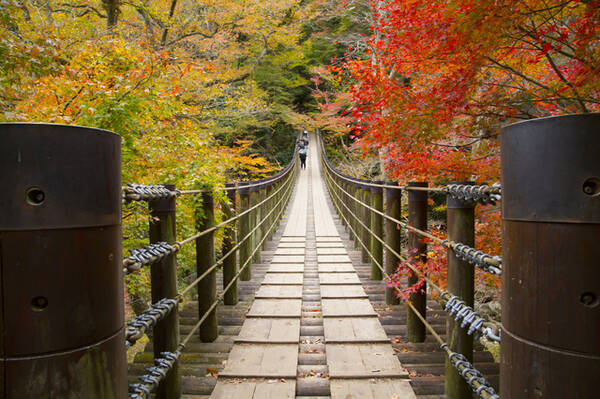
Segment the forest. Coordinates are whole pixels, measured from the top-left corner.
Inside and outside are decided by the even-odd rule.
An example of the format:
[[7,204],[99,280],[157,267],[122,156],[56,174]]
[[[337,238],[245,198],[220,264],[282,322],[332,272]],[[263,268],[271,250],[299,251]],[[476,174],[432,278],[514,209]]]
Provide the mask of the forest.
[[[298,130],[321,131],[330,155],[341,170],[358,177],[396,181],[428,181],[433,187],[465,179],[479,184],[499,182],[499,129],[511,122],[561,114],[598,112],[600,108],[600,0],[282,0],[277,2],[254,0],[8,0],[0,2],[0,122],[45,122],[100,127],[122,135],[123,183],[170,183],[180,188],[221,187],[224,182],[261,178],[274,173],[290,160]],[[498,205],[477,207],[478,248],[489,253],[500,254],[500,213]],[[124,208],[124,247],[138,247],[148,239],[141,234],[148,222],[147,212],[134,203]],[[444,252],[432,251],[426,267],[443,282]],[[179,207],[181,225],[193,227],[193,203]],[[181,279],[190,274],[191,254],[182,253]],[[434,198],[430,200],[431,215],[443,214],[444,204]],[[480,275],[481,284],[499,286],[499,281]],[[138,299],[148,295],[137,288],[129,293]]]

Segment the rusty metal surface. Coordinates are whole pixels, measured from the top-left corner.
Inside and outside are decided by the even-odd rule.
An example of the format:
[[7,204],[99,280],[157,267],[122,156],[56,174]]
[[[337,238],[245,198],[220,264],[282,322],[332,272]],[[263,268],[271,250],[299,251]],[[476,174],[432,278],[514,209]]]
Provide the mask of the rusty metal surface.
[[[542,118],[509,125],[502,130],[501,138],[502,152],[502,204],[504,220],[518,220],[585,223],[600,223],[600,162],[600,114],[584,114]],[[534,202],[536,207],[529,206],[528,202]]]
[[[501,393],[502,397],[527,398],[597,398],[596,384],[600,371],[600,270],[597,264],[600,254],[600,197],[587,195],[582,189],[582,182],[600,173],[600,159],[598,152],[600,118],[596,114],[545,119],[532,122],[530,127],[523,123],[516,125],[503,140],[503,235]],[[504,155],[505,151],[513,151],[516,143],[521,143],[528,152],[518,149],[516,154]],[[591,156],[590,147],[594,147],[595,157]]]
[[5,184],[0,194],[1,217],[0,221],[1,319],[0,368],[4,369],[2,384],[6,398],[122,398],[126,397],[123,303],[121,231],[120,137],[112,133],[94,129],[54,125],[0,124],[0,172]]
[[95,344],[70,351],[55,353],[45,356],[37,356],[29,358],[10,358],[0,362],[0,368],[5,367],[6,391],[2,397],[4,399],[117,399],[127,399],[127,375],[126,362],[122,360],[124,344],[124,331],[120,330],[115,334]]
[[[120,160],[120,137],[113,133],[97,129],[58,125],[0,123],[0,169],[3,188],[0,192],[0,231],[79,227],[120,224],[121,207]],[[115,175],[120,180],[115,182]]]

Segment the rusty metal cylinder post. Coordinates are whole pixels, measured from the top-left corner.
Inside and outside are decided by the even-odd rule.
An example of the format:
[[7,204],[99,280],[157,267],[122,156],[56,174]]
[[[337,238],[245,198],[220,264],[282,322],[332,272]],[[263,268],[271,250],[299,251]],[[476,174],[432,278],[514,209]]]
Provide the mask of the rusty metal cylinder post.
[[[218,324],[216,308],[209,310],[217,298],[216,269],[209,272],[197,285],[198,307],[199,318],[205,317],[206,312],[210,312],[199,328],[199,334],[201,342],[213,342],[218,336]],[[197,238],[195,243],[196,247],[197,276],[204,274],[215,264],[215,257],[214,230]],[[214,199],[211,191],[204,191],[199,200],[196,216],[196,231],[201,232],[215,227],[214,204]]]
[[[239,258],[240,280],[245,281],[251,280],[251,266],[249,263],[244,267],[247,262],[251,263],[250,257],[252,244],[251,236],[247,236],[251,230],[250,227],[250,213],[245,213],[244,215],[240,216],[238,226],[238,240],[240,241]],[[247,211],[250,207],[250,193],[247,181],[238,183],[239,205],[238,215]]]
[[0,293],[0,397],[8,399],[60,398],[123,399],[128,398],[124,330],[124,313],[121,253],[121,167],[120,136],[104,130],[71,126],[36,124],[0,124],[0,172],[3,188],[0,194]]
[[[411,190],[408,188],[408,219],[409,225],[421,230],[427,230],[427,216],[428,196],[427,191],[421,191]],[[417,262],[426,261],[427,245],[421,236],[416,233],[408,230],[408,247],[409,261],[414,264]],[[412,312],[414,311],[407,306],[407,335],[410,342],[419,343],[425,341],[426,335],[426,328],[417,315]],[[426,317],[426,294],[425,285],[423,285],[423,291],[412,293],[409,298],[410,301],[423,317]],[[413,286],[419,282],[419,277],[411,271],[408,275],[408,285]],[[409,182],[408,187],[427,187],[429,183],[423,182]]]
[[502,297],[502,335],[500,377],[500,394],[507,398],[598,398],[598,378],[600,374],[600,259],[600,158],[600,113],[543,118],[514,124],[504,128],[501,135],[502,171],[503,252]]
[[[222,246],[222,254],[223,256],[230,252],[232,253],[223,260],[222,269],[223,267],[223,288],[227,287],[231,282],[232,286],[224,294],[223,300],[225,305],[236,305],[238,302],[238,292],[237,281],[232,283],[237,271],[237,250],[232,249],[237,245],[236,222],[226,225]],[[226,183],[225,187],[231,189],[227,191],[228,204],[223,204],[224,214],[226,219],[234,217],[236,210],[236,194],[235,183]]]
[[[176,241],[176,197],[171,197],[148,202],[151,215],[151,220],[149,226],[149,235],[150,243],[166,242],[173,245]],[[172,254],[151,265],[151,295],[153,304],[164,298],[174,298],[178,295],[177,284],[177,265],[176,254]],[[176,352],[179,342],[179,317],[177,311],[172,311],[153,328],[153,350],[155,358],[162,357],[161,352]],[[174,399],[179,398],[181,393],[179,371],[177,362],[156,390],[157,399]],[[171,191],[175,191],[175,185],[163,185]]]
[[[384,194],[385,196],[385,214],[390,217],[400,221],[401,218],[401,203],[402,193],[401,189],[385,188]],[[385,241],[387,246],[399,254],[401,253],[401,230],[399,225],[391,220],[385,219]],[[385,249],[385,272],[389,277],[395,273],[400,260],[390,249]],[[393,287],[386,286],[385,291],[385,296],[386,304],[391,305],[399,305],[399,300]],[[396,186],[398,183],[387,181],[386,186]]]
[[[370,228],[373,233],[370,238],[370,249],[373,256],[371,260],[371,280],[382,280],[383,276],[383,243],[383,216],[379,213],[371,211],[371,221]],[[383,211],[383,187],[372,186],[370,187],[371,201],[371,206],[376,210],[382,213]],[[375,181],[374,184],[383,184],[383,181]]]
[[[260,250],[254,251],[258,244],[260,239],[260,228],[255,230],[255,228],[258,224],[260,220],[260,207],[256,207],[250,214],[250,231],[254,230],[251,236],[252,238],[251,253],[254,252],[251,263],[248,265],[248,269],[252,267],[252,263],[257,264],[261,262],[261,257]],[[258,183],[256,181],[251,183],[252,185],[250,188],[250,207],[256,206],[260,201],[260,187],[254,184]]]
[[[474,211],[476,205],[472,202],[459,199],[447,194],[447,222],[448,240],[474,247]],[[450,294],[458,296],[470,307],[474,307],[474,267],[467,262],[458,258],[452,249],[447,249],[447,256],[447,290]],[[461,322],[449,316],[446,320],[446,338],[449,349],[465,356],[472,364],[473,360],[473,336],[468,334],[466,329],[460,326]],[[446,369],[445,392],[448,398],[471,399],[473,390],[446,357]],[[473,185],[473,182],[457,182],[461,184]]]
[[371,206],[371,194],[370,189],[367,185],[361,184],[361,199],[362,203],[366,206],[361,206],[361,220],[364,225],[360,225],[361,229],[361,261],[364,263],[369,263],[371,259],[370,258],[369,253],[370,249],[371,251],[370,244],[371,239],[369,230],[371,221],[371,210],[366,207],[367,206]]

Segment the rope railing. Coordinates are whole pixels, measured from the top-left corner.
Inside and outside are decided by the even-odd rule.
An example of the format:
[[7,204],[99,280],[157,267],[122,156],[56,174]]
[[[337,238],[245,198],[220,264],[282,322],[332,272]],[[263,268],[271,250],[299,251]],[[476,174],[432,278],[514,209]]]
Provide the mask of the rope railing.
[[[443,308],[452,316],[456,316],[454,320],[462,320],[461,328],[468,328],[467,334],[472,335],[477,331],[476,338],[480,335],[484,335],[489,339],[499,343],[500,339],[498,327],[482,318],[461,300],[457,296],[453,296],[435,284],[423,273],[408,262],[408,267],[427,282],[431,286],[440,292],[440,298],[448,299]],[[452,364],[480,398],[489,399],[499,399],[494,390],[480,372],[473,367],[462,354],[455,353],[449,349],[447,345],[409,301],[404,301],[419,318],[436,339],[440,345],[445,351]],[[339,215],[344,219],[352,234],[358,239],[356,231],[352,228],[344,214],[333,200]],[[401,261],[408,261],[405,257],[399,254],[382,241],[383,245],[393,252]],[[380,263],[374,262],[381,271],[386,279],[390,278]],[[371,259],[375,260],[373,255],[363,242],[359,241],[364,247]],[[326,174],[326,183],[329,187],[331,177]],[[356,215],[346,206],[346,210],[356,219]],[[340,199],[335,191],[330,190],[339,201]],[[363,228],[367,228],[361,220],[357,219]],[[401,291],[394,286],[395,291],[401,295]],[[375,238],[381,239],[375,235],[371,235]],[[369,233],[373,234],[370,228]]]
[[[418,252],[409,257],[401,252],[400,247],[394,248],[387,242],[388,236],[394,227],[386,228],[385,239],[381,227],[382,223],[401,228],[408,232],[452,250],[459,261],[475,266],[488,273],[501,274],[502,261],[500,257],[489,255],[451,237],[445,239],[426,231],[426,223],[417,222],[412,212],[426,212],[426,197],[421,196],[415,198],[409,193],[409,201],[419,201],[423,204],[409,211],[409,222],[401,220],[399,207],[392,216],[387,214],[391,208],[387,207],[384,213],[381,198],[384,186],[391,185],[369,184],[342,176],[329,165],[322,147],[325,182],[336,210],[342,223],[346,228],[363,254],[363,262],[371,262],[371,279],[377,276],[376,270],[380,277],[390,281],[390,274],[395,270],[388,267],[390,262],[395,263],[400,262],[410,270],[415,279],[409,279],[409,285],[421,282],[438,293],[437,300],[454,324],[449,324],[452,337],[456,328],[467,336],[471,336],[478,339],[485,337],[485,342],[500,342],[500,329],[497,324],[486,319],[476,312],[461,295],[455,295],[443,289],[437,284],[409,259],[425,259],[426,240],[409,241],[409,246],[420,245]],[[409,340],[416,327],[415,320],[432,333],[446,354],[449,363],[477,396],[486,399],[500,399],[485,377],[468,360],[461,346],[452,348],[442,340],[423,316],[424,308],[419,311],[412,302],[414,295],[425,297],[427,291],[410,294],[410,299],[402,299],[415,317],[407,317]],[[388,198],[403,198],[397,192],[397,188],[409,190],[415,188],[414,192],[438,192],[445,193],[455,201],[460,201],[458,207],[473,208],[475,203],[490,204],[500,199],[500,186],[449,185],[444,187],[431,189],[427,187],[413,186],[401,187],[393,186]],[[392,290],[397,298],[404,297],[399,287],[388,284],[386,291],[386,302],[388,301],[387,290]],[[387,251],[385,264],[379,251]],[[410,342],[423,342],[424,336],[419,340]]]
[[[172,245],[165,242],[161,242],[148,245],[138,249],[130,249],[131,256],[123,259],[124,273],[129,274],[138,270],[142,267],[158,262],[166,256],[179,251],[183,245],[187,244],[205,235],[215,231],[222,227],[235,222],[244,216],[249,214],[258,208],[275,198],[284,187],[282,186],[272,193],[265,199],[248,209],[216,225],[195,234]],[[245,189],[250,186],[244,186]],[[209,191],[199,190],[205,192]]]
[[[332,179],[333,184],[341,191],[345,194],[352,200],[361,206],[380,216],[401,226],[406,229],[431,240],[447,248],[451,249],[462,259],[478,267],[484,271],[494,274],[501,274],[501,257],[489,255],[461,243],[457,243],[450,240],[442,239],[430,233],[412,226],[407,223],[392,217],[366,204],[353,196]],[[331,171],[328,167],[327,172]]]
[[497,201],[501,201],[501,186],[498,182],[491,185],[451,184],[439,187],[428,187],[400,186],[381,183],[376,183],[369,180],[348,176],[336,170],[326,157],[323,140],[319,136],[322,153],[324,154],[324,161],[328,169],[342,180],[353,184],[357,183],[363,186],[367,187],[391,189],[397,190],[398,189],[410,191],[421,191],[442,193],[464,201],[470,201],[474,203],[478,203],[484,205],[490,204],[495,205]]
[[[176,265],[174,258],[184,245],[195,242],[207,251],[212,251],[212,256],[202,256],[203,265],[197,252],[197,275],[193,281],[178,292],[176,286],[164,287],[164,279],[154,276],[153,268],[151,287],[153,291],[162,292],[162,299],[153,304],[147,310],[127,323],[125,347],[129,348],[152,329],[160,328],[163,334],[172,336],[179,328],[178,317],[167,317],[175,312],[186,295],[201,284],[212,284],[213,289],[198,288],[198,303],[202,306],[199,320],[182,340],[174,347],[155,348],[155,366],[146,369],[147,373],[139,378],[142,383],[130,384],[130,399],[146,399],[161,384],[166,383],[169,387],[181,383],[173,380],[178,374],[169,375],[186,345],[197,332],[212,331],[217,334],[218,328],[215,313],[218,303],[227,302],[227,296],[234,292],[237,303],[237,282],[250,270],[255,256],[280,222],[292,192],[297,163],[296,156],[282,171],[272,177],[254,182],[226,185],[225,189],[232,204],[223,203],[227,220],[214,224],[214,204],[211,190],[178,190],[156,186],[150,189],[142,185],[128,185],[123,191],[125,201],[149,201],[152,212],[159,212],[161,221],[153,237],[163,237],[162,241],[154,242],[141,248],[130,250],[131,255],[123,260],[125,275],[137,271],[143,267],[161,264],[161,270],[167,268],[174,277]],[[174,240],[174,228],[162,224],[162,220],[169,221],[171,216],[174,224],[175,203],[156,209],[151,208],[157,199],[174,201],[178,197],[185,194],[201,194],[202,214],[205,220],[199,225],[200,231],[180,241]],[[219,228],[227,227],[225,235],[231,234],[237,223],[238,236],[218,259],[214,261],[214,245],[207,246],[207,242],[215,242],[214,234]],[[224,267],[223,289],[220,294],[216,295],[216,272],[220,265]],[[235,272],[236,263],[234,254],[240,252],[240,268]],[[238,195],[241,208],[236,212],[236,199]],[[234,273],[231,273],[231,259],[233,259]],[[226,278],[225,271],[229,270],[230,276]],[[210,292],[214,292],[215,296],[211,299]],[[244,248],[249,248],[248,253],[244,253]],[[211,265],[205,262],[212,258]]]
[[[357,220],[361,227],[365,229],[389,251],[393,254],[416,274],[439,293],[441,299],[440,303],[449,314],[451,316],[455,316],[455,320],[462,320],[461,328],[467,328],[467,333],[471,336],[474,332],[477,339],[482,335],[491,340],[496,342],[500,341],[499,327],[494,323],[482,318],[459,298],[442,289],[424,273],[410,263],[406,257],[398,253],[376,234],[358,218],[354,212],[342,202],[340,202],[348,213]],[[376,259],[368,247],[362,240],[358,240],[360,245],[364,247],[364,249],[371,260],[381,271],[388,280],[390,277],[386,272],[383,266]],[[339,215],[346,221],[346,224],[357,240],[358,235],[349,222],[340,208],[334,203]],[[331,191],[338,201],[342,200],[335,191]],[[326,176],[326,183],[332,182],[330,176]]]

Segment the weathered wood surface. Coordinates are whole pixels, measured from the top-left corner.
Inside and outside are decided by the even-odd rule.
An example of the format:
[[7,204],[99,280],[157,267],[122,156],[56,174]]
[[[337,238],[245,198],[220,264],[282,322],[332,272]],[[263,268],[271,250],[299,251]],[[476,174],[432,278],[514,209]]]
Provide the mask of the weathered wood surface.
[[294,344],[238,344],[234,345],[230,353],[227,362],[223,371],[218,374],[222,377],[239,378],[295,378],[298,360],[298,343]]
[[318,263],[318,271],[321,273],[351,273],[355,272],[354,266],[350,263]]
[[368,298],[367,294],[361,285],[321,285],[320,290],[321,298]]
[[318,255],[318,262],[321,263],[350,263],[351,259],[346,255]]
[[282,381],[278,379],[266,379],[241,381],[232,379],[220,379],[217,384],[211,396],[214,399],[251,399],[255,398],[268,399],[295,399],[296,384],[295,380],[286,380]]
[[324,335],[326,343],[366,343],[383,342],[388,343],[389,339],[377,317],[360,317],[362,318],[346,317],[342,318],[328,317],[323,320]]
[[408,377],[408,373],[404,371],[390,344],[386,343],[384,344],[326,344],[327,363],[329,367],[329,374],[330,378],[380,378],[389,377],[404,378]]
[[302,285],[262,285],[256,293],[255,298],[259,298],[264,299],[268,298],[291,299],[301,299],[303,289]]
[[331,395],[331,399],[393,399],[416,399],[417,397],[411,387],[409,382],[405,380],[391,379],[354,380],[346,379],[330,379]]
[[285,264],[294,263],[304,263],[304,259],[305,260],[303,255],[275,255],[272,260],[271,263],[287,263]]
[[262,283],[266,285],[268,284],[277,285],[301,285],[303,282],[303,273],[267,273]]
[[[322,299],[322,307],[323,317],[358,317],[365,316],[376,317],[377,315],[368,299],[362,299],[345,298],[341,299]],[[380,322],[376,319],[375,319],[378,324]]]
[[268,273],[304,273],[304,263],[292,263],[288,264],[284,263],[276,263],[278,264],[273,264],[268,268]]
[[340,285],[345,284],[356,285],[360,285],[360,281],[356,273],[319,273],[319,281],[321,285]]
[[300,335],[300,318],[284,318],[280,319],[266,318],[257,318],[255,319],[247,319],[243,325],[239,335],[236,337],[235,342],[254,343],[298,343]]
[[246,317],[301,317],[301,309],[302,301],[299,299],[255,299],[255,300]]

